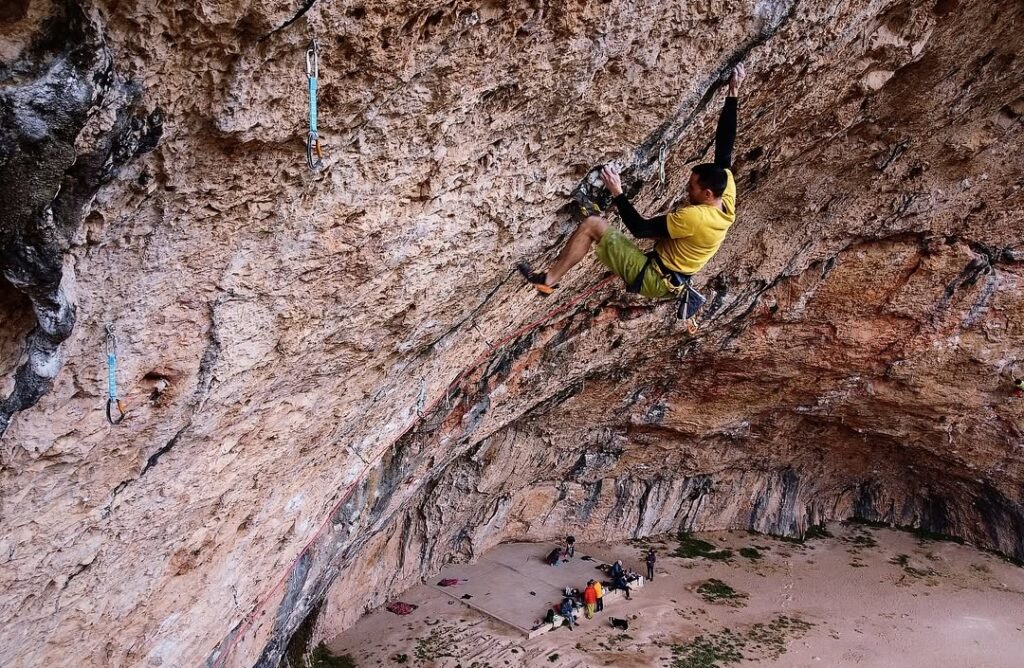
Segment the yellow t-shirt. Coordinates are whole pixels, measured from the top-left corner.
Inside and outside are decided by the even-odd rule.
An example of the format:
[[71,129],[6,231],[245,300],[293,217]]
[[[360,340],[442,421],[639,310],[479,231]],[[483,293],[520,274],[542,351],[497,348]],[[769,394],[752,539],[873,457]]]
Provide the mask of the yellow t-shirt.
[[667,267],[684,274],[693,274],[700,270],[718,250],[735,218],[736,185],[731,170],[726,170],[728,178],[726,188],[722,196],[722,203],[724,211],[710,205],[689,205],[668,214],[667,225],[670,239],[657,242],[655,249]]

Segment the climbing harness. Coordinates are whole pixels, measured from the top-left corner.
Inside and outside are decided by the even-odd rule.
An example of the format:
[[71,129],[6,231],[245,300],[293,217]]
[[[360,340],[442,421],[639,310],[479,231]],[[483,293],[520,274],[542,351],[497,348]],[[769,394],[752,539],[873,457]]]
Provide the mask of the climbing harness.
[[318,43],[314,38],[306,52],[306,71],[309,88],[309,130],[306,143],[306,155],[308,168],[315,172],[323,168],[323,155],[317,129],[317,87],[319,71],[319,58],[320,48]]
[[646,253],[647,259],[641,270],[633,280],[626,282],[626,291],[635,294],[641,291],[646,272],[653,264],[671,294],[677,297],[677,306],[676,319],[686,321],[687,330],[692,335],[696,333],[699,327],[696,316],[706,302],[706,298],[691,286],[692,276],[671,270],[664,263],[654,250]]
[[[124,405],[117,395],[116,384],[116,355],[117,341],[113,330],[113,326],[108,324],[105,328],[106,332],[105,348],[107,356],[108,376],[108,397],[106,403],[106,415],[108,422],[112,425],[121,424],[126,414]],[[116,418],[113,413],[115,406],[118,414]]]
[[660,182],[662,186],[666,186],[666,177],[665,168],[668,155],[668,148],[667,143],[662,142],[659,149],[658,164],[658,174]]

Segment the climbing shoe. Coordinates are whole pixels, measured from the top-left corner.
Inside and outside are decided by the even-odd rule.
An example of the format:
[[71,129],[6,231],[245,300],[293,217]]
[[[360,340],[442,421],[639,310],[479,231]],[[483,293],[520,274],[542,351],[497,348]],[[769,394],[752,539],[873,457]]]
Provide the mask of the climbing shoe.
[[518,271],[524,276],[529,283],[531,283],[538,292],[545,296],[552,294],[559,285],[549,286],[546,282],[546,273],[542,272],[534,272],[528,263],[524,262],[519,262],[517,266]]

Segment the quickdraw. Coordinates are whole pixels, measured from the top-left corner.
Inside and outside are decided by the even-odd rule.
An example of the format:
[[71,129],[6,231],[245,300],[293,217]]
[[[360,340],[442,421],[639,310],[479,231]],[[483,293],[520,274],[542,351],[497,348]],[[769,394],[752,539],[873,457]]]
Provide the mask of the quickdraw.
[[662,186],[666,185],[666,175],[665,168],[668,155],[668,148],[667,143],[662,142],[659,149],[658,166],[658,174],[660,182]]
[[319,139],[317,128],[317,87],[319,71],[319,58],[320,48],[317,41],[313,40],[306,52],[306,71],[309,87],[309,130],[306,143],[306,155],[308,168],[315,172],[323,168],[323,154]]
[[[122,401],[117,397],[116,382],[116,354],[117,342],[112,326],[108,324],[106,328],[106,335],[105,348],[107,356],[108,374],[108,397],[106,403],[106,415],[108,422],[112,425],[117,425],[122,422],[126,414]],[[117,416],[114,416],[113,408],[116,408]]]

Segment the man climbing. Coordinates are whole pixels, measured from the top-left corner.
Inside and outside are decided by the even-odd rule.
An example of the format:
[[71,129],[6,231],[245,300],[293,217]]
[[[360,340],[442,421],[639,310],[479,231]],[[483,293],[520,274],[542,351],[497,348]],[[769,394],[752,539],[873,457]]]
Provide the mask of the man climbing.
[[614,169],[607,166],[602,170],[602,181],[613,197],[624,224],[635,237],[658,239],[650,259],[636,245],[598,216],[586,217],[573,233],[553,265],[545,272],[533,272],[527,264],[521,263],[518,269],[540,293],[547,295],[552,293],[565,273],[584,258],[595,242],[597,258],[626,282],[630,290],[651,298],[658,298],[685,291],[693,275],[703,267],[718,250],[735,218],[736,187],[731,167],[737,120],[737,95],[746,75],[743,64],[738,64],[730,75],[728,93],[716,130],[714,163],[702,163],[693,168],[687,188],[689,204],[675,211],[648,219],[640,216],[623,192],[619,176]]

